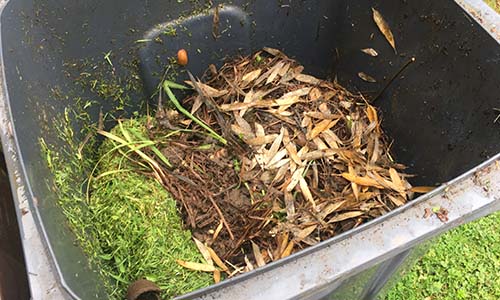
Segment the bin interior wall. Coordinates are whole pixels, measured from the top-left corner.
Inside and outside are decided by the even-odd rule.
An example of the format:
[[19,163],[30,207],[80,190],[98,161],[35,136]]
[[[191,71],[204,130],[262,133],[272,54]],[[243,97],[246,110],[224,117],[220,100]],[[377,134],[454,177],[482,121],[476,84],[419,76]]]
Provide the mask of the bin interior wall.
[[[164,61],[181,47],[188,49],[191,61],[189,67],[198,76],[209,63],[221,64],[223,56],[250,52],[267,46],[281,49],[304,64],[307,72],[323,78],[337,77],[338,81],[352,90],[376,94],[411,56],[417,59],[389,87],[375,103],[382,109],[383,126],[394,141],[393,152],[398,161],[410,166],[409,171],[419,176],[413,183],[429,185],[449,180],[476,165],[500,150],[499,124],[494,124],[500,95],[500,46],[453,1],[404,1],[400,0],[384,1],[270,1],[266,0],[232,1],[232,7],[242,7],[234,13],[228,12],[228,19],[239,15],[246,22],[230,29],[231,37],[224,36],[215,42],[209,35],[207,40],[199,32],[212,32],[211,17],[198,16],[181,22],[194,34],[191,38],[181,34],[159,45],[147,44],[140,52],[140,57],[126,51],[137,46],[135,41],[143,38],[158,25],[174,20],[191,9],[196,1],[135,0],[105,1],[100,0],[58,1],[16,0],[8,3],[1,15],[2,52],[7,89],[12,117],[12,129],[18,141],[21,161],[30,185],[28,189],[37,199],[39,216],[66,283],[80,296],[86,298],[98,293],[95,272],[87,267],[85,256],[77,246],[61,212],[46,182],[51,176],[41,155],[38,141],[41,136],[49,143],[58,141],[51,120],[73,106],[77,97],[100,100],[86,90],[76,88],[74,82],[66,76],[64,64],[79,59],[102,61],[110,50],[113,62],[140,58],[147,95],[156,81],[149,74],[157,67],[150,61],[158,54]],[[373,23],[371,7],[376,7],[390,24],[396,40],[396,55]],[[377,83],[365,83],[356,76],[360,71],[377,78]],[[374,47],[380,54],[375,58],[362,53],[360,49]],[[91,108],[92,118],[97,118],[99,107]],[[68,98],[62,99],[54,94],[55,89]],[[104,112],[113,104],[102,103]],[[135,109],[141,106],[139,94]]]

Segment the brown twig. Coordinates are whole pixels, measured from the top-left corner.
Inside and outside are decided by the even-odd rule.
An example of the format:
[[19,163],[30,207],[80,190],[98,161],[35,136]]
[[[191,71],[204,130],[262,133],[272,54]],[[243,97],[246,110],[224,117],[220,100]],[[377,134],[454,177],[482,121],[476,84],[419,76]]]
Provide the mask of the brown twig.
[[233,240],[235,239],[233,234],[222,212],[214,200],[212,196],[209,195],[208,197],[214,207],[219,215],[224,224],[224,225],[228,231],[228,232],[230,236],[231,240]]

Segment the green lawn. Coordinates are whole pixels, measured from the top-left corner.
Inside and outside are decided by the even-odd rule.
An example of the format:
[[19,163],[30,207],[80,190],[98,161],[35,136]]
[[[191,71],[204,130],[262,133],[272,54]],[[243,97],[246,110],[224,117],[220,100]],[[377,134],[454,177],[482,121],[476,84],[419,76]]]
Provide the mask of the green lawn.
[[417,263],[387,295],[386,300],[437,300],[476,299],[493,300],[500,299],[500,213],[496,213],[472,223],[462,226],[440,237],[425,256]]
[[500,0],[486,0],[484,1],[498,12],[500,12]]

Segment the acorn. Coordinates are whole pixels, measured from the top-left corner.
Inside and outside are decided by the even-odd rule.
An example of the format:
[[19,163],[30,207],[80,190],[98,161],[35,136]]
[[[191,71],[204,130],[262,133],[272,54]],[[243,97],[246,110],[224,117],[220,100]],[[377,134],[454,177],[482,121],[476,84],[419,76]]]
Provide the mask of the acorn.
[[184,66],[188,64],[188,55],[186,50],[184,49],[180,49],[177,53],[177,61],[179,65]]

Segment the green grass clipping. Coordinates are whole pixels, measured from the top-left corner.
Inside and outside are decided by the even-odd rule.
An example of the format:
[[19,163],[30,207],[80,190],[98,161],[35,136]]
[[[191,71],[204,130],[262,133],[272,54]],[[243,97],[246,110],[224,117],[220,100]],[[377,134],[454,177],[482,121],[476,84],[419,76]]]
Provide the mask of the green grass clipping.
[[[42,141],[49,166],[53,171],[59,202],[84,251],[98,267],[101,275],[108,281],[107,288],[111,299],[123,299],[129,284],[137,279],[146,278],[161,286],[163,298],[170,298],[213,284],[212,274],[185,269],[176,263],[177,259],[195,262],[203,262],[202,257],[192,239],[190,231],[184,229],[176,201],[170,195],[155,179],[146,175],[141,170],[140,163],[134,161],[131,151],[112,140],[106,138],[94,154],[100,160],[79,160],[75,155],[67,159],[52,150]],[[145,133],[146,117],[124,121],[109,132],[124,139],[123,131]],[[77,182],[83,171],[92,166],[92,170],[87,191],[85,187],[87,183]]]

